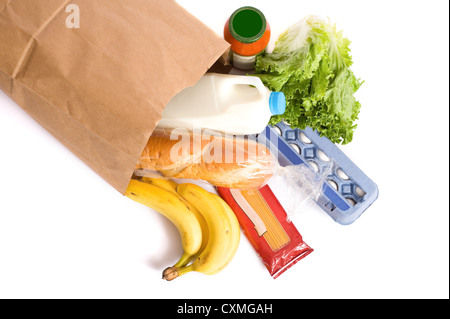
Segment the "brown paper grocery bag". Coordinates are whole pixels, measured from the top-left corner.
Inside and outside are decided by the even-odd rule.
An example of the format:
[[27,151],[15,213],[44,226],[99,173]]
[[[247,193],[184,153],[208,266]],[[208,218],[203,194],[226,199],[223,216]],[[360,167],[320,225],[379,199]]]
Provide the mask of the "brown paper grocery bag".
[[207,70],[228,48],[228,44],[172,0],[0,0],[0,88],[38,122],[117,190],[124,193],[137,162],[152,132],[160,119],[164,107],[177,92],[196,83]]

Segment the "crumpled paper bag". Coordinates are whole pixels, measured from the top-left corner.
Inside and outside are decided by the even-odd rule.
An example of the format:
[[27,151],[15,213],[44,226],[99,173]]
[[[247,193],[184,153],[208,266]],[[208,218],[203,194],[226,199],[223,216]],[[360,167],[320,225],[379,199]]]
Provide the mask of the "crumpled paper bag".
[[[194,85],[205,73],[230,47],[227,43],[172,0],[0,0],[0,88],[32,117],[116,189],[124,194],[140,155],[161,117],[164,107],[176,93],[187,87]],[[79,13],[79,27],[73,27],[74,18],[70,15]],[[75,5],[79,12],[71,10]]]

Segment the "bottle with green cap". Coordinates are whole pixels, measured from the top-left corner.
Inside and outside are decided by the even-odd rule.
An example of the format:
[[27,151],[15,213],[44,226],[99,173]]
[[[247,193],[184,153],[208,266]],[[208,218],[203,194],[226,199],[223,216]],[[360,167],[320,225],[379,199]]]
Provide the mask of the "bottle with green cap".
[[233,12],[233,13],[227,21],[224,30],[224,39],[231,44],[231,61],[234,67],[243,70],[250,70],[254,69],[256,56],[264,52],[270,41],[271,35],[271,28],[265,16],[259,9],[249,6],[242,7]]
[[258,77],[224,74],[207,74],[192,87],[185,89],[174,97],[165,108],[162,119],[158,125],[161,128],[181,128],[190,130],[201,129],[212,130],[234,135],[247,135],[258,134],[264,131],[272,116],[284,114],[286,107],[286,100],[283,92],[270,92]]

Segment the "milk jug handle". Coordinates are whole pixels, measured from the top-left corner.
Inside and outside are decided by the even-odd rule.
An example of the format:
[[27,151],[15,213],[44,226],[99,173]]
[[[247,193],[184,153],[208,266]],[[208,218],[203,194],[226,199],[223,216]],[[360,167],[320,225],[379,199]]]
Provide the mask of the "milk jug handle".
[[236,75],[229,78],[229,85],[251,85],[256,87],[260,93],[262,95],[266,95],[268,90],[259,78],[255,76]]

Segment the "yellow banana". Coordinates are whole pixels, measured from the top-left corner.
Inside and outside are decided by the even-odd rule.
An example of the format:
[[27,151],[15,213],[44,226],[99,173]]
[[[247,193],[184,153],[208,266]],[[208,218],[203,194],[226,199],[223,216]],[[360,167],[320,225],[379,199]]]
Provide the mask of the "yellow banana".
[[232,228],[230,248],[228,250],[226,255],[222,257],[223,264],[214,272],[209,274],[214,274],[221,271],[230,263],[234,256],[236,252],[240,242],[240,236],[241,234],[240,229],[240,225],[233,211],[229,205],[219,196],[215,194],[211,194],[218,200],[227,212],[228,215],[232,224]]
[[168,191],[156,186],[135,180],[131,180],[125,194],[129,198],[134,200],[155,210],[169,219],[176,227],[181,235],[182,245],[184,253],[176,265],[181,266],[187,264],[200,250],[202,243],[202,230],[196,215],[188,207],[184,201],[174,194]]
[[195,271],[210,275],[216,273],[225,267],[233,257],[238,247],[240,235],[240,227],[234,214],[225,202],[220,201],[217,195],[213,194],[194,184],[185,183],[178,185],[177,191],[180,195],[194,206],[204,217],[207,223],[209,230],[209,239],[206,248],[190,265],[181,267],[169,267],[163,273],[163,278],[167,280],[172,280],[191,271]]
[[143,176],[141,180],[145,183],[151,184],[155,186],[159,187],[176,195],[179,196],[177,192],[176,191],[178,184],[175,182],[171,180],[160,178],[144,177]]
[[188,260],[186,259],[184,263],[178,263],[173,266],[175,267],[179,267],[187,265],[190,261],[199,255],[206,247],[208,242],[209,236],[209,232],[207,223],[205,219],[201,213],[192,205],[182,197],[178,194],[177,189],[178,184],[173,181],[168,179],[147,177],[142,177],[142,181],[149,184],[159,187],[170,192],[179,197],[182,202],[186,204],[186,205],[196,216],[199,221],[202,232],[202,244],[199,250],[195,256]]

